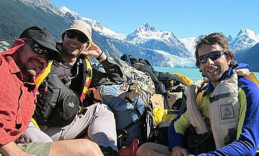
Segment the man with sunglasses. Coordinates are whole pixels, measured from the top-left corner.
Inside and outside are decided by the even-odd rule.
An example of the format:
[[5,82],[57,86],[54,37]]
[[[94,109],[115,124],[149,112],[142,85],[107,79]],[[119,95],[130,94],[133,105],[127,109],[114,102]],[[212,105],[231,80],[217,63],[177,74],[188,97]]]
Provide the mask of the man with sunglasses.
[[[233,60],[234,54],[229,48],[226,38],[222,33],[213,33],[202,38],[197,42],[195,55],[196,57],[196,64],[200,69],[202,75],[208,79],[209,83],[205,86],[199,89],[196,96],[196,101],[190,101],[191,104],[197,105],[196,114],[193,113],[193,107],[188,107],[188,99],[187,100],[187,111],[177,116],[172,122],[169,128],[168,135],[169,143],[169,149],[165,146],[151,143],[144,144],[138,151],[137,155],[153,155],[162,154],[176,156],[187,156],[189,153],[197,155],[255,155],[259,142],[259,117],[259,90],[257,85],[253,82],[245,77],[248,75],[249,71],[246,64],[237,63]],[[194,91],[190,94],[191,90],[187,90],[187,98],[191,98],[189,95],[195,95]],[[191,126],[194,126],[192,134],[188,129]],[[196,121],[198,114],[202,117]]]
[[56,48],[56,44],[54,38],[44,29],[35,26],[24,30],[19,39],[15,41],[11,49],[5,51],[0,54],[0,87],[1,85],[0,102],[0,155],[62,155],[83,154],[88,153],[98,155],[103,155],[96,144],[86,139],[61,141],[50,143],[21,143],[17,142],[19,137],[25,132],[31,120],[35,107],[37,88],[34,82],[35,78],[48,66],[48,60],[51,60],[55,56],[61,55],[60,53]]
[[[50,85],[41,85],[39,88],[40,94],[34,116],[42,131],[49,135],[50,139],[55,141],[60,140],[69,140],[82,137],[83,135],[87,134],[91,141],[97,143],[100,147],[104,155],[118,155],[116,129],[114,116],[110,109],[105,105],[100,103],[94,104],[93,99],[89,98],[91,93],[92,92],[84,92],[84,90],[88,90],[88,87],[95,87],[101,84],[117,84],[125,82],[126,78],[119,66],[112,58],[106,56],[92,40],[92,31],[90,26],[82,21],[76,20],[71,23],[70,27],[63,32],[61,36],[62,38],[62,43],[57,43],[57,47],[61,53],[62,60],[54,59],[50,73],[46,79],[47,84],[51,74],[59,75],[57,76],[67,88],[76,94],[81,107],[79,111],[73,112],[68,110],[66,113],[73,117],[72,120],[63,121],[67,123],[66,124],[54,122],[49,117],[46,121],[43,116],[55,116],[59,114],[54,111],[50,112],[48,108],[52,107],[53,101],[57,106],[59,101],[66,101],[64,100],[49,101],[61,96],[53,94],[46,92]],[[25,136],[26,140],[32,140],[36,142],[46,141],[50,140],[45,136],[38,138],[39,135],[32,134],[31,132],[36,130],[32,126],[29,131],[28,129]],[[103,65],[105,72],[98,71],[94,69],[91,70],[88,57],[90,56],[95,58]],[[47,97],[44,99],[51,99],[46,101],[41,97]],[[43,109],[47,111],[42,114]],[[70,107],[73,103],[69,103]],[[48,113],[49,111],[49,115],[45,115]],[[63,111],[65,111],[65,106]],[[61,114],[65,112],[60,112]]]
[[[61,51],[62,55],[62,60],[73,68],[72,71],[76,71],[76,67],[78,67],[78,62],[82,62],[83,59],[88,58],[95,58],[103,67],[105,71],[99,71],[94,68],[93,69],[92,79],[90,84],[90,88],[103,85],[121,84],[127,80],[120,66],[113,58],[107,57],[105,53],[92,41],[92,30],[90,26],[84,22],[79,20],[74,20],[68,29],[63,32],[61,36],[62,38],[62,44],[57,43],[57,48]],[[80,69],[79,72],[83,72]],[[77,87],[72,87],[75,88]]]

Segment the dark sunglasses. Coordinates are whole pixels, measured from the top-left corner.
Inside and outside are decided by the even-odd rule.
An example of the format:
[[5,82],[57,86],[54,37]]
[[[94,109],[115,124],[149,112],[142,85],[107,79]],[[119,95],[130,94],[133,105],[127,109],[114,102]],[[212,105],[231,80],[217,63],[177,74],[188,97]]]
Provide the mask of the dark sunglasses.
[[41,46],[37,43],[34,41],[26,41],[26,43],[28,43],[31,47],[35,53],[40,54],[44,54],[48,56],[49,53],[47,49]]
[[212,61],[218,60],[217,59],[219,58],[223,55],[227,53],[220,51],[214,51],[212,52],[211,53],[200,56],[199,55],[199,59],[198,59],[200,64],[205,64],[207,61],[209,57]]
[[89,41],[87,37],[82,33],[75,30],[69,30],[64,33],[66,34],[68,38],[74,39],[76,36],[77,38],[81,43],[85,43]]

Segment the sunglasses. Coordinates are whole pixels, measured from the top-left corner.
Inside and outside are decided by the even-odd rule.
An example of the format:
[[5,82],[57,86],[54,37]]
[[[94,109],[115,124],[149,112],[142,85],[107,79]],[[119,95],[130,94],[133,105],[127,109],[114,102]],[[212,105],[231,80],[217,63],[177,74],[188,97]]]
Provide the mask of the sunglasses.
[[82,33],[75,30],[69,30],[64,33],[66,34],[68,38],[74,39],[76,36],[77,38],[81,43],[85,43],[89,41],[87,37]]
[[40,54],[44,54],[48,56],[49,53],[47,49],[41,46],[37,43],[34,41],[26,41],[26,43],[28,43],[31,47],[35,53]]
[[212,61],[218,60],[217,59],[219,58],[223,55],[227,53],[220,51],[214,51],[212,52],[211,53],[200,56],[199,55],[199,59],[198,59],[200,64],[205,64],[207,61],[209,57]]

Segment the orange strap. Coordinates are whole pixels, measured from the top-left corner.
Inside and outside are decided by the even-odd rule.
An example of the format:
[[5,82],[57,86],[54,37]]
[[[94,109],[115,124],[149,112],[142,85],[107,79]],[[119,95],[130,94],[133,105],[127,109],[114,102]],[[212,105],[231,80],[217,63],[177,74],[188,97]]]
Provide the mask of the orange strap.
[[246,76],[246,78],[252,81],[259,87],[259,82],[254,73],[252,72],[250,72],[249,75]]

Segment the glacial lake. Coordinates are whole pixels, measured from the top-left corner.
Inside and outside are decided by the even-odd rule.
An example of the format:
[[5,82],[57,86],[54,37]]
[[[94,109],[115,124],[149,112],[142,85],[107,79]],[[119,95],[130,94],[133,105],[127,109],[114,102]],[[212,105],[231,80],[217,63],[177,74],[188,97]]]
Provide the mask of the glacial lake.
[[[199,69],[195,68],[179,68],[163,67],[155,67],[153,68],[157,71],[165,72],[174,73],[178,73],[186,76],[195,82],[195,81],[199,80],[203,78],[200,72],[199,73]],[[259,76],[259,72],[254,72],[258,80]]]

